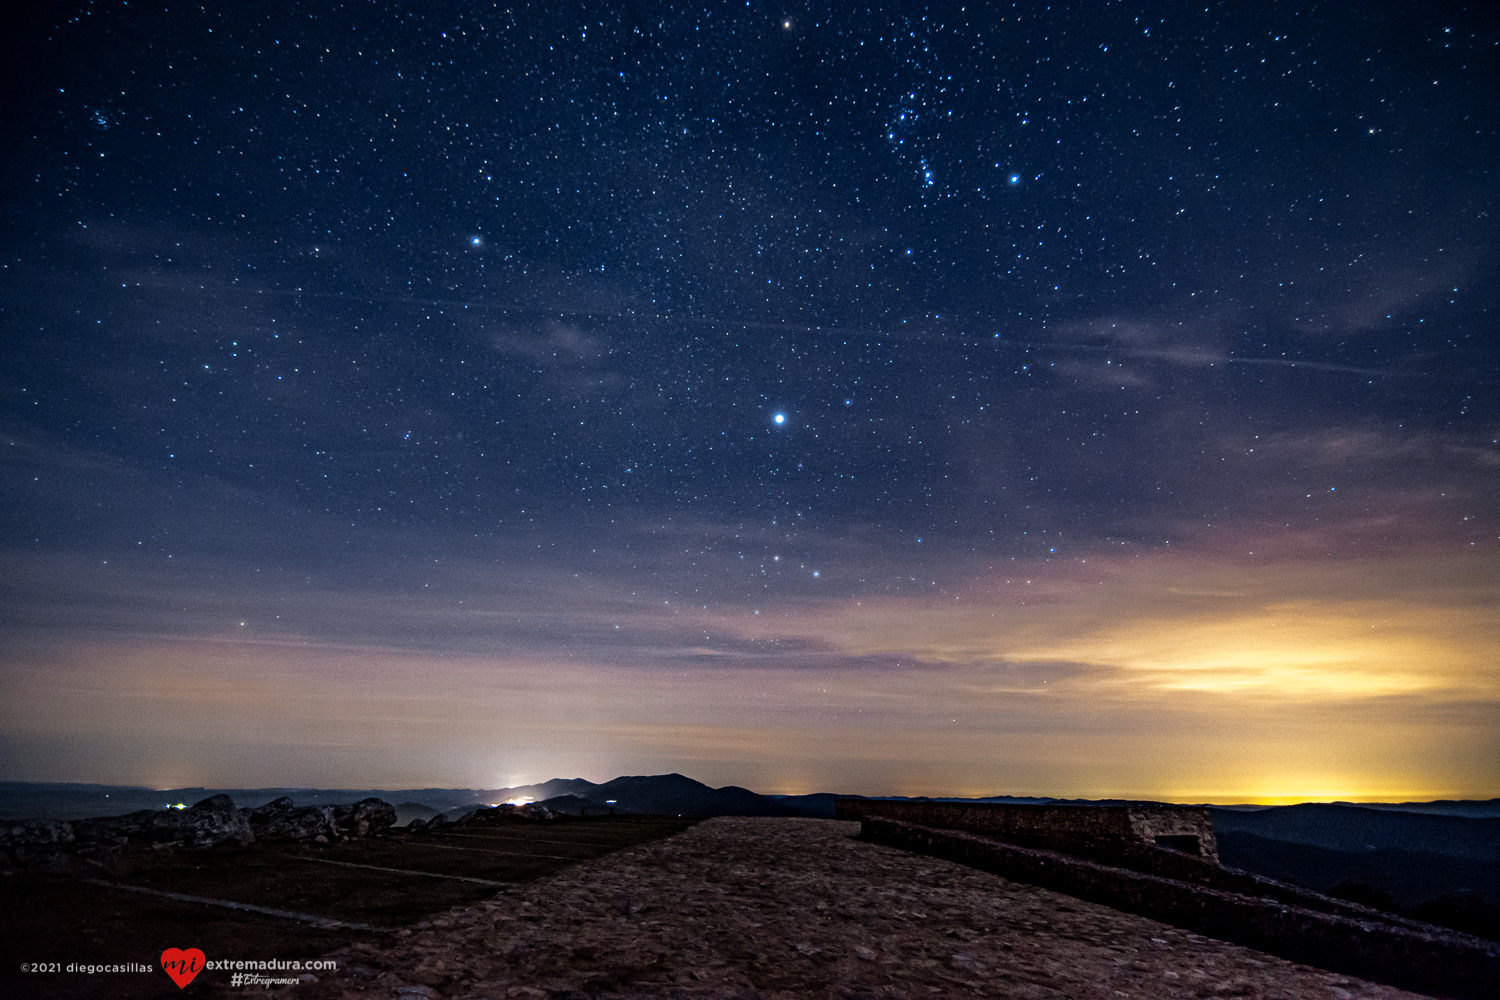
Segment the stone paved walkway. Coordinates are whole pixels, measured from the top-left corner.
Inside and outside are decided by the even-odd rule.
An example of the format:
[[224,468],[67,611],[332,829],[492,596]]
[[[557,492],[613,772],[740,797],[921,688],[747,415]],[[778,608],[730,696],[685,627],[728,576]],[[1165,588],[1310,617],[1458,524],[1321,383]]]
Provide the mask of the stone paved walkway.
[[715,998],[730,997],[1279,998],[1283,1000],[1410,999],[1419,995],[1300,965],[963,866],[852,839],[858,824],[818,820],[722,818],[704,822],[683,834],[572,867],[476,906],[457,909],[384,945],[344,955],[340,974],[294,990],[300,998],[394,997],[494,998],[578,996]]

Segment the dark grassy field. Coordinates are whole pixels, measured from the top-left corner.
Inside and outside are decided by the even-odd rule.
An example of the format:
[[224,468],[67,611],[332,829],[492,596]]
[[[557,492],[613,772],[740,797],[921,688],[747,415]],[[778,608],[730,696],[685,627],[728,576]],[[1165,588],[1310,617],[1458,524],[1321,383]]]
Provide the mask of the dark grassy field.
[[[213,996],[225,993],[230,974],[206,971],[182,991],[159,969],[163,949],[200,947],[209,959],[309,959],[349,944],[384,937],[451,907],[480,900],[569,864],[681,831],[692,821],[649,817],[594,817],[543,823],[498,823],[414,834],[397,830],[380,837],[325,846],[258,844],[246,848],[160,851],[132,847],[100,865],[77,862],[66,872],[16,869],[0,879],[0,938],[6,955],[0,973],[0,997],[103,997]],[[136,963],[157,967],[152,973],[21,973],[20,963]],[[276,916],[123,889],[120,885],[273,909],[290,915]]]

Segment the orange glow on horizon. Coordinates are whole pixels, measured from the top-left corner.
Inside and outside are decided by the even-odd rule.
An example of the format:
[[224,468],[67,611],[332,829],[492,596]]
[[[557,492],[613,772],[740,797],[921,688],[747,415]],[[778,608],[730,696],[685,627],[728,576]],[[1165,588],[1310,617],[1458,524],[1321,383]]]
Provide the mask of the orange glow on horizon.
[[[38,779],[187,786],[494,787],[497,775],[547,778],[679,772],[713,785],[735,784],[765,792],[1142,799],[1233,804],[1280,804],[1298,801],[1403,801],[1500,796],[1500,631],[1500,570],[1422,560],[1232,568],[1141,560],[1099,569],[1097,579],[1054,583],[1033,607],[978,593],[959,599],[832,600],[766,612],[640,609],[636,620],[610,610],[652,643],[650,656],[619,664],[586,651],[487,655],[315,642],[302,636],[176,639],[142,637],[36,647],[6,664],[0,722],[18,744],[78,747],[72,761],[36,754]],[[717,641],[712,667],[692,652],[707,632]],[[674,649],[668,625],[703,632]],[[794,651],[787,660],[764,652],[773,638]]]

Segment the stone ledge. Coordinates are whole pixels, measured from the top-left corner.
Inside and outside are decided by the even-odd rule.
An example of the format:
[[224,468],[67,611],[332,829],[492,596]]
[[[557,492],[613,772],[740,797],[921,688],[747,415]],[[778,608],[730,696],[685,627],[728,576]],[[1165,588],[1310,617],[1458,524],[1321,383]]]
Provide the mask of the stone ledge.
[[942,830],[878,816],[868,816],[862,821],[861,838],[942,858],[1144,916],[1289,959],[1414,990],[1477,1000],[1500,997],[1500,944],[1433,927],[1426,930],[1376,919],[1363,919],[1215,889],[1173,879],[1117,868],[1043,849],[1022,847],[960,831]]
[[[959,830],[996,837],[1010,844],[1068,853],[1114,864],[1111,856],[1132,849],[1166,857],[1174,855],[1186,865],[1217,864],[1217,846],[1211,819],[1205,807],[1147,802],[1111,804],[1054,803],[1050,804],[935,800],[894,800],[839,798],[835,800],[835,818],[858,821],[871,814],[931,827]],[[1171,871],[1154,872],[1176,878]]]

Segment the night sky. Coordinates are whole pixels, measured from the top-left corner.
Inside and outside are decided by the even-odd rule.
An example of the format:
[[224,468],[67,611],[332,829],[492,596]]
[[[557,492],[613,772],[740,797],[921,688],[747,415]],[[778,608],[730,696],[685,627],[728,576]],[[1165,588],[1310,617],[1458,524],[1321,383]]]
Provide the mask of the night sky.
[[739,4],[42,4],[3,32],[6,98],[0,116],[0,778],[159,785],[478,786],[669,771],[770,792],[1104,795],[1226,801],[1500,795],[1500,228],[1500,20],[1488,4],[775,5]]

